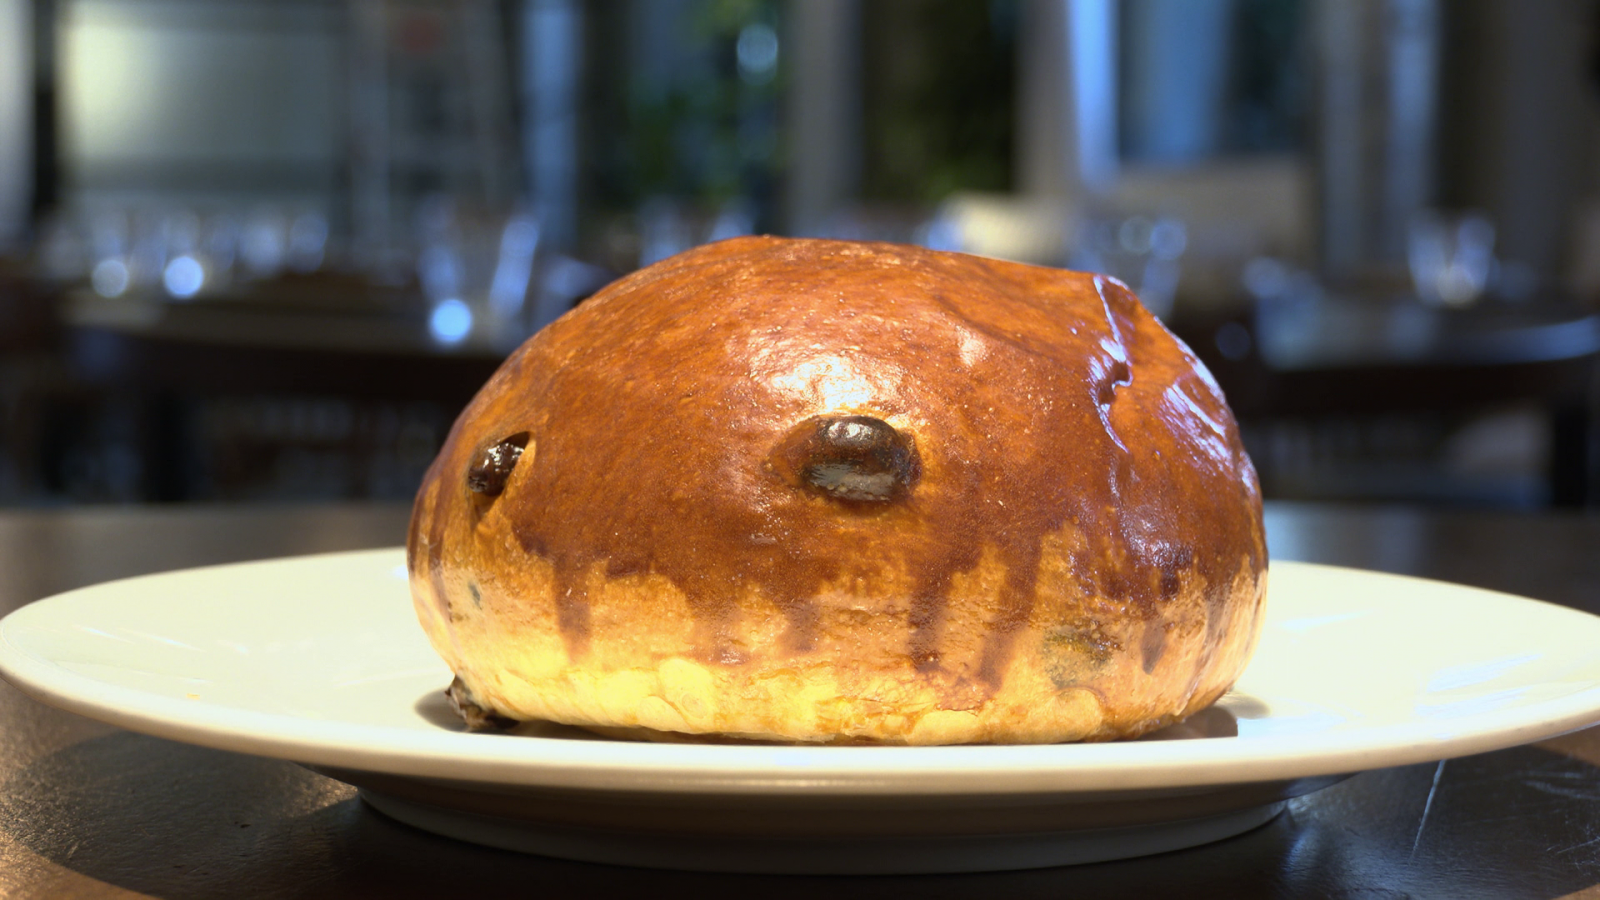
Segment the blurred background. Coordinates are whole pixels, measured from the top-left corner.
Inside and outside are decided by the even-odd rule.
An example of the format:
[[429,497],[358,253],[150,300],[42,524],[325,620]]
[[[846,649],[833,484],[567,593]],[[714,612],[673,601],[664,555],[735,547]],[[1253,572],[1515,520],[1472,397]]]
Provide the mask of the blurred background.
[[1238,413],[1268,497],[1509,507],[1600,507],[1600,4],[1586,0],[138,0],[0,0],[0,504],[408,499],[457,412],[512,346],[616,277],[696,244],[749,232],[879,239],[1109,273],[1126,281],[1212,367]]

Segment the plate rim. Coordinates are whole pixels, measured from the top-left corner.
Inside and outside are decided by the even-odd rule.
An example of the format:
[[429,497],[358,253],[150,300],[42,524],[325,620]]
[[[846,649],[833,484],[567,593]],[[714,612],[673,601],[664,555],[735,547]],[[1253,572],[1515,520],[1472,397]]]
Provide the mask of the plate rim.
[[[228,570],[362,560],[404,566],[404,548],[391,547],[230,563],[135,576],[75,589],[30,602],[0,620],[0,675],[35,700],[118,727],[185,743],[313,765],[484,785],[676,794],[985,795],[1106,793],[1212,787],[1310,778],[1466,756],[1555,737],[1600,722],[1600,683],[1559,697],[1436,723],[1417,721],[1355,728],[1340,732],[1171,741],[1083,744],[878,747],[675,744],[423,731],[387,725],[313,719],[193,702],[111,683],[66,668],[17,643],[14,633],[50,607],[87,595],[123,590],[127,584]],[[1274,561],[1272,567],[1337,571],[1345,575],[1414,581],[1518,603],[1532,603],[1587,620],[1600,617],[1547,601],[1426,578],[1308,562]],[[1469,734],[1457,734],[1464,719],[1475,725]]]

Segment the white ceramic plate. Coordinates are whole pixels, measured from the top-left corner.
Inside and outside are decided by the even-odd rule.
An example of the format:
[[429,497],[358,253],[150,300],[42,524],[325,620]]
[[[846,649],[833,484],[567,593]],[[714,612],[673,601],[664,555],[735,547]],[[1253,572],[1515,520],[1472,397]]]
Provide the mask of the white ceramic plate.
[[217,748],[294,760],[358,785],[377,808],[425,828],[496,845],[593,860],[702,868],[777,871],[920,871],[1018,867],[1134,855],[1217,839],[1269,820],[1285,800],[1361,770],[1470,754],[1534,741],[1600,721],[1600,618],[1537,601],[1429,581],[1307,564],[1273,564],[1266,625],[1258,653],[1231,695],[1186,729],[1127,744],[913,748],[655,744],[606,740],[554,726],[530,735],[467,735],[452,721],[440,693],[450,678],[413,619],[400,549],[249,563],[154,575],[89,587],[30,604],[0,622],[0,673],[39,700],[126,728]]

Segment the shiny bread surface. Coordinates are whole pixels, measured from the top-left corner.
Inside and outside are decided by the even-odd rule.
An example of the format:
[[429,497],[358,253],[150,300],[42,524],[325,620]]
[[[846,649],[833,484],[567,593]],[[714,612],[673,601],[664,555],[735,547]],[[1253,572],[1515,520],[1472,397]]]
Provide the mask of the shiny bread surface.
[[462,413],[419,490],[407,552],[415,604],[423,627],[476,705],[510,719],[545,719],[598,728],[777,740],[922,744],[1094,740],[1133,736],[1181,719],[1215,701],[1243,671],[1259,631],[1267,562],[1258,483],[1222,394],[1201,363],[1114,279],[892,244],[746,237],[699,247],[617,281],[519,347]]

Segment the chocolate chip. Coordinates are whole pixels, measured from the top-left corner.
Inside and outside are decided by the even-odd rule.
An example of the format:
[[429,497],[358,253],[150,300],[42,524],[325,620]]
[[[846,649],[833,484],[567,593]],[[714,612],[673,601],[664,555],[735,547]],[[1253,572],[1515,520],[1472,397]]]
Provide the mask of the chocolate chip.
[[1127,386],[1132,383],[1132,375],[1130,367],[1123,361],[1118,360],[1113,363],[1106,375],[1106,380],[1102,381],[1097,392],[1097,402],[1103,405],[1109,405],[1114,401],[1116,388]]
[[909,438],[881,419],[860,415],[818,417],[803,423],[792,431],[784,453],[798,480],[804,487],[837,499],[873,503],[892,501],[904,495],[920,475],[920,462]]
[[529,433],[523,432],[504,439],[482,450],[468,472],[466,478],[468,488],[474,492],[491,497],[497,496],[503,492],[510,475],[520,458],[529,439]]
[[456,677],[444,693],[453,709],[463,720],[469,732],[492,732],[503,731],[514,726],[516,722],[478,704],[471,692],[460,678]]

